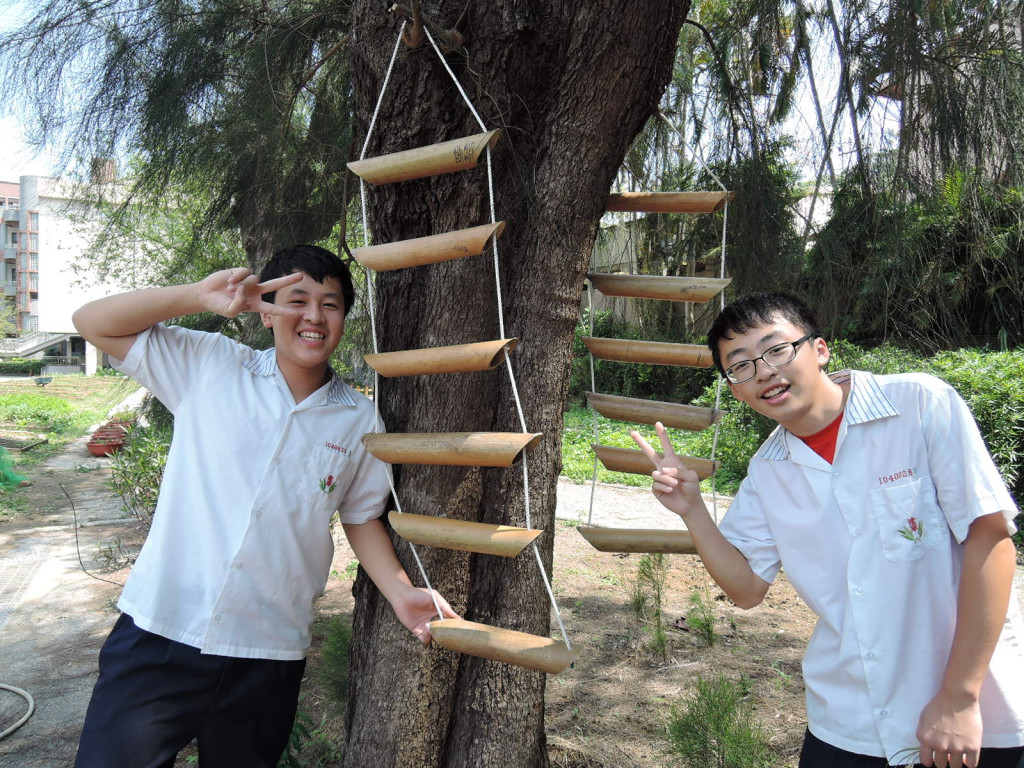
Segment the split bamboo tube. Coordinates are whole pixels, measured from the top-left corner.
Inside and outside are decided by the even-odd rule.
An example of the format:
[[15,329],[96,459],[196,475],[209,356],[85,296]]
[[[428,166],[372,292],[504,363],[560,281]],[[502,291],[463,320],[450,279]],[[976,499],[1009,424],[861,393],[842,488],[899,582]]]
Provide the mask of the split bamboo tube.
[[416,464],[507,467],[512,466],[524,451],[534,448],[542,437],[542,433],[508,433],[471,432],[467,433],[365,433],[362,440],[368,451],[382,461],[395,464]]
[[629,529],[593,527],[579,527],[577,531],[596,549],[603,552],[640,553],[696,554],[696,548],[689,532],[684,530]]
[[362,265],[376,271],[386,271],[447,261],[482,254],[491,238],[500,236],[505,227],[505,221],[440,234],[353,249],[353,257]]
[[388,517],[389,523],[400,536],[411,543],[448,549],[512,557],[516,555],[543,532],[538,529],[529,529],[510,526],[487,524],[391,511]]
[[624,297],[705,303],[719,293],[731,282],[731,278],[724,279],[712,278],[622,274],[588,273],[587,277],[595,289],[607,296],[620,296]]
[[735,192],[645,192],[641,193],[614,193],[609,195],[606,210],[610,212],[688,213],[709,213],[717,211],[735,196]]
[[364,359],[371,368],[384,377],[392,377],[479,371],[495,368],[505,360],[505,352],[514,349],[517,344],[516,338],[477,343],[365,355]]
[[[653,464],[642,451],[592,444],[592,449],[607,470],[636,474],[649,475],[656,469]],[[679,456],[679,460],[689,469],[697,473],[698,477],[703,480],[711,475],[719,467],[719,462],[697,457]],[[664,457],[660,452],[658,457]]]
[[654,401],[595,393],[587,393],[587,399],[591,406],[606,418],[627,422],[653,424],[659,421],[666,426],[694,431],[699,431],[709,427],[721,417],[721,412],[710,408],[659,401]]
[[564,643],[549,638],[458,619],[445,619],[430,622],[429,626],[432,637],[441,646],[453,651],[507,663],[552,674],[556,674],[564,670],[580,656],[579,652],[568,648]]
[[350,170],[365,181],[375,185],[404,181],[463,170],[476,166],[480,154],[487,147],[493,148],[501,133],[500,128],[491,131],[445,142],[347,163]]
[[594,356],[604,360],[704,368],[711,367],[713,363],[710,350],[705,345],[685,344],[590,337],[584,337],[583,341]]

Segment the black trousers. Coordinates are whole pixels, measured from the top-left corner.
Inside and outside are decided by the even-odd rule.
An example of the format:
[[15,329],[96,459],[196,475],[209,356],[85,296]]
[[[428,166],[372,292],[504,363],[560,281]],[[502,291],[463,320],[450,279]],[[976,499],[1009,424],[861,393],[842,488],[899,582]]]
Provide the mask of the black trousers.
[[[799,768],[885,768],[888,764],[885,758],[861,755],[845,751],[831,745],[817,738],[807,730],[800,757]],[[979,768],[1024,768],[1024,746],[1011,748],[982,748],[979,759]]]
[[103,646],[99,658],[99,677],[93,690],[74,768],[172,768],[177,752],[197,738],[201,768],[274,768],[286,746],[294,720],[305,661],[279,661],[235,658],[201,654],[199,649],[138,629],[128,614],[121,615]]

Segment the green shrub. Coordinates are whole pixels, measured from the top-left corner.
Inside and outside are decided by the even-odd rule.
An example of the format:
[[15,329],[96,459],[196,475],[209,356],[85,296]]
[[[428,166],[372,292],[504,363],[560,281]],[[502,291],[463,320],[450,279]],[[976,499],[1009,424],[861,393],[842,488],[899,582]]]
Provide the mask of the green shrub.
[[685,766],[692,768],[769,768],[773,763],[767,732],[755,720],[745,687],[720,675],[712,678],[698,677],[689,696],[681,706],[673,706],[668,727],[668,735],[671,753]]
[[631,607],[638,619],[645,622],[644,628],[652,637],[647,649],[660,658],[666,659],[668,654],[668,640],[663,609],[663,600],[668,568],[668,557],[663,553],[643,554],[639,561],[635,580],[630,590],[630,599]]
[[0,361],[0,374],[5,375],[40,375],[44,364],[42,360],[29,360],[13,358],[8,360]]
[[156,506],[171,439],[171,430],[154,427],[137,427],[129,433],[129,438],[122,449],[113,455],[114,460],[111,468],[113,488],[121,497],[128,512],[147,525],[151,522]]

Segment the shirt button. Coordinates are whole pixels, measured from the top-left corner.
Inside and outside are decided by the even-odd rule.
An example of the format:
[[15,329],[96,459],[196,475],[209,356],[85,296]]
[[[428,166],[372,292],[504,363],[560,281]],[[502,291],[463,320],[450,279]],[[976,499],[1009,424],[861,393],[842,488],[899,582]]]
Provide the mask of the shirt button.
[[863,595],[863,591],[861,588],[857,588],[855,589],[854,590],[854,595],[859,596]]
[[242,564],[240,563],[235,563],[231,566],[235,569],[238,570],[242,569]]
[[256,510],[254,513],[254,517],[259,518],[262,516],[262,511],[260,510]]
[[851,535],[855,537],[859,535],[859,528],[853,528],[851,531]]
[[880,717],[888,717],[889,715],[889,711],[884,709],[879,712]]
[[875,657],[875,653],[871,652],[867,652],[866,654],[866,658],[869,659],[874,659]]
[[221,615],[219,614],[215,614],[211,619],[215,622],[219,622],[221,619]]

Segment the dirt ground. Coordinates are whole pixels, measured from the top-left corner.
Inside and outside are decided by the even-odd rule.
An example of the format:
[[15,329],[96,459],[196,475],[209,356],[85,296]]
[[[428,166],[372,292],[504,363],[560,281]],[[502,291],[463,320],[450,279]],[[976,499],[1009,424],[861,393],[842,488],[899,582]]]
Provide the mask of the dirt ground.
[[[746,679],[757,721],[768,731],[776,767],[795,768],[806,724],[800,661],[815,619],[781,574],[762,605],[750,612],[737,609],[714,584],[696,556],[670,555],[662,608],[667,629],[667,654],[652,651],[649,623],[638,620],[630,608],[630,594],[641,556],[604,553],[594,550],[575,529],[575,521],[558,520],[556,524],[553,586],[568,633],[583,655],[573,668],[548,678],[546,698],[547,737],[552,765],[558,768],[653,768],[671,765],[664,730],[673,704],[682,704],[695,677],[723,674],[735,681]],[[350,550],[340,541],[334,576],[318,606],[318,622],[310,658],[304,705],[316,729],[316,741],[303,755],[313,765],[330,766],[330,743],[340,743],[343,709],[333,701],[318,675],[324,630],[333,615],[351,616],[353,602],[345,569],[353,562]],[[719,639],[710,648],[682,619],[690,609],[694,593],[702,595],[713,611]],[[647,501],[648,491],[616,487],[614,493]]]

